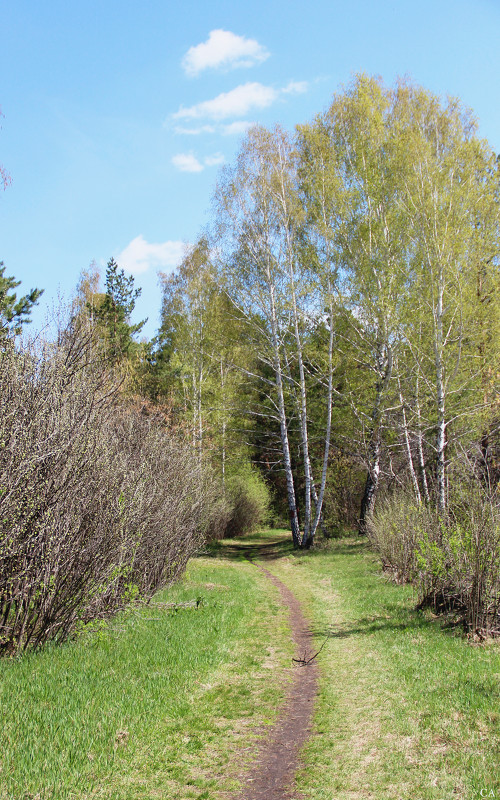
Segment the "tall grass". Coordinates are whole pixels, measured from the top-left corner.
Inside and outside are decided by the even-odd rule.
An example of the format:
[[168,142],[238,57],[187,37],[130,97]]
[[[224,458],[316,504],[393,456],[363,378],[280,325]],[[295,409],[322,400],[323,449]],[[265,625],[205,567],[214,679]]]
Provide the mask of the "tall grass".
[[87,631],[77,640],[0,661],[0,706],[2,710],[2,745],[0,759],[0,799],[79,800],[142,800],[155,797],[183,800],[191,798],[216,798],[237,787],[238,770],[243,769],[258,731],[275,717],[284,689],[280,684],[288,651],[286,618],[273,591],[269,592],[259,571],[247,563],[195,557],[182,581],[158,594],[148,607],[129,609]]

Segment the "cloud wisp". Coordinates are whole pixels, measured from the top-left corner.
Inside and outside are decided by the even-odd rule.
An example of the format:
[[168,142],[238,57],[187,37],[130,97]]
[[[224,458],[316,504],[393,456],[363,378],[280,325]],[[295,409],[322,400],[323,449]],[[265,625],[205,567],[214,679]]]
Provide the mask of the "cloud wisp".
[[184,172],[197,173],[202,172],[205,168],[219,165],[224,163],[224,157],[222,153],[216,153],[206,157],[201,161],[192,153],[179,153],[172,158],[172,164],[180,171]]
[[117,262],[130,273],[137,275],[147,272],[150,268],[163,269],[176,267],[181,262],[187,245],[181,241],[168,241],[161,243],[148,243],[143,236],[139,235],[129,243],[117,257]]
[[194,154],[190,153],[180,153],[172,157],[172,163],[179,171],[195,173],[203,171],[204,167]]
[[209,119],[217,121],[227,119],[231,117],[239,117],[246,116],[251,111],[265,109],[278,100],[281,95],[307,92],[307,82],[291,82],[284,88],[278,89],[255,82],[247,82],[210,100],[204,101],[187,108],[182,107],[173,115],[173,119],[184,120]]
[[182,66],[186,74],[190,77],[195,77],[207,69],[232,69],[242,67],[251,67],[263,62],[269,57],[270,53],[254,39],[249,39],[221,29],[216,29],[210,32],[207,41],[192,47],[188,50],[182,61]]

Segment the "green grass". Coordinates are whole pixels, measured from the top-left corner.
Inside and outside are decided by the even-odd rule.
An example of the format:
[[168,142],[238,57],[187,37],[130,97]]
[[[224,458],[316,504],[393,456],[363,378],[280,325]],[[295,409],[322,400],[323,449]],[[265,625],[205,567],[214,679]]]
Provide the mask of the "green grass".
[[290,586],[308,609],[318,646],[327,637],[327,643],[318,659],[321,668],[320,691],[315,720],[316,731],[304,751],[306,766],[299,777],[299,786],[305,797],[320,800],[367,798],[403,800],[438,800],[500,797],[500,655],[498,643],[476,647],[426,613],[413,611],[416,599],[411,588],[394,585],[387,580],[363,540],[349,539],[332,542],[324,549],[303,554],[291,552],[271,567],[272,571]]
[[[312,800],[474,800],[481,797],[500,797],[500,706],[499,697],[500,655],[498,643],[475,646],[426,612],[414,612],[415,598],[410,587],[395,586],[386,579],[364,541],[346,538],[306,553],[293,552],[288,533],[269,530],[246,540],[220,543],[202,557],[191,560],[185,580],[156,597],[152,605],[127,612],[71,643],[0,663],[0,706],[2,717],[0,759],[0,800],[192,800],[221,800],[238,791],[238,780],[256,752],[256,740],[273,723],[286,689],[292,652],[286,616],[276,591],[261,572],[245,560],[241,545],[250,545],[254,556],[267,555],[264,565],[294,590],[310,619],[317,647],[327,641],[318,659],[321,673],[314,732],[304,751],[305,765],[299,776],[299,791]],[[200,607],[169,610],[160,603],[187,601],[203,597]]]
[[0,760],[0,799],[5,800],[56,800],[98,798],[130,800],[137,798],[216,798],[237,785],[238,765],[234,754],[244,747],[250,754],[256,733],[274,720],[284,689],[279,682],[291,654],[286,619],[274,589],[270,590],[260,572],[245,561],[199,558],[191,561],[184,582],[156,596],[155,603],[204,599],[200,607],[170,610],[154,605],[126,613],[72,643],[0,662],[0,705],[2,717]]

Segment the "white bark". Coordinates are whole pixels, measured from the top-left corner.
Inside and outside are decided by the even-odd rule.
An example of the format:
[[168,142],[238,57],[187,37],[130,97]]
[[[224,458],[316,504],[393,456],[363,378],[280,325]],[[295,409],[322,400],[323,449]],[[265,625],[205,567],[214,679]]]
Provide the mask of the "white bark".
[[416,473],[414,466],[407,420],[405,402],[402,392],[400,380],[398,376],[399,397],[401,405],[403,424],[403,430],[408,463],[409,471],[416,499],[419,504],[421,503],[421,496]]

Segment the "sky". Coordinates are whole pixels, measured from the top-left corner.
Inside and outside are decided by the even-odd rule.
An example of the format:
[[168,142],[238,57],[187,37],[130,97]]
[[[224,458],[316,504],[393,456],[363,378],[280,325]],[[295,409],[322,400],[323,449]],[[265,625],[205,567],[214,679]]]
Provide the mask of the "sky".
[[403,75],[441,96],[456,96],[478,116],[480,134],[500,153],[500,0],[285,0],[182,0],[86,0],[78,3],[65,0],[3,0],[0,9],[2,44],[0,51],[0,165],[11,175],[10,185],[0,193],[0,258],[9,274],[20,280],[19,295],[36,286],[45,290],[39,307],[33,314],[33,329],[40,330],[55,304],[72,296],[82,270],[95,261],[105,274],[106,263],[113,256],[142,290],[133,321],[149,317],[143,332],[150,339],[158,329],[161,298],[157,271],[170,272],[179,264],[186,245],[194,241],[211,219],[211,198],[221,165],[233,162],[249,125],[257,123],[270,127],[278,123],[289,129],[320,114],[357,72],[380,76],[388,86]]

